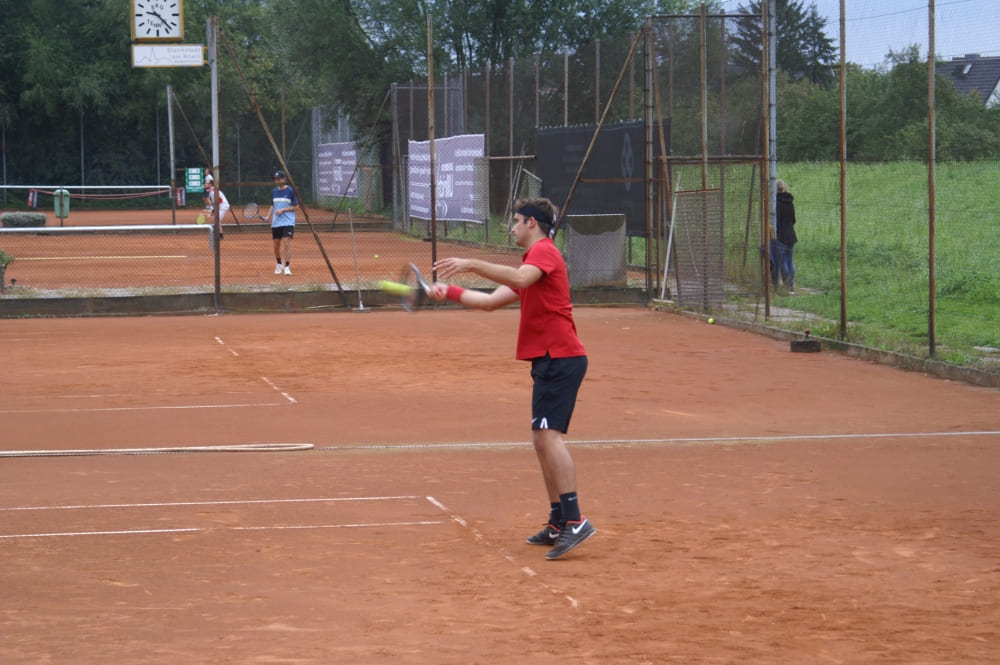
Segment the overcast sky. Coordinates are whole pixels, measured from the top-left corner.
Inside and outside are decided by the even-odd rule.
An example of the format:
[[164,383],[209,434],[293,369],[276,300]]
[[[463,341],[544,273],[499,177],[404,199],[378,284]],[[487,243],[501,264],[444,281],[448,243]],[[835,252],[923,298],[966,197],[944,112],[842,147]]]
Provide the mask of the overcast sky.
[[[929,41],[928,0],[845,0],[846,54],[848,61],[870,68],[883,64],[888,51],[900,51],[913,44],[918,44],[922,57],[927,55]],[[995,57],[1000,56],[1000,0],[935,0],[935,53],[940,58],[948,60],[971,53]],[[804,0],[803,4],[807,9],[814,4],[817,12],[828,20],[824,31],[833,41],[838,57],[840,46],[840,0]],[[723,0],[723,8],[727,13],[736,12],[740,6],[750,4],[742,0]]]

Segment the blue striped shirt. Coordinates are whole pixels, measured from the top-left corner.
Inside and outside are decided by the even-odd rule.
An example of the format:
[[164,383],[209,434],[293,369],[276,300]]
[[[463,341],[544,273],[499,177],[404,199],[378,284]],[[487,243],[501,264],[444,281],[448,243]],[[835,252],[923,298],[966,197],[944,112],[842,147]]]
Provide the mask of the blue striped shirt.
[[[291,206],[297,206],[299,203],[296,193],[292,187],[287,185],[284,187],[275,187],[272,192],[272,204],[274,212]],[[296,212],[292,210],[273,215],[271,227],[294,226],[296,221]]]

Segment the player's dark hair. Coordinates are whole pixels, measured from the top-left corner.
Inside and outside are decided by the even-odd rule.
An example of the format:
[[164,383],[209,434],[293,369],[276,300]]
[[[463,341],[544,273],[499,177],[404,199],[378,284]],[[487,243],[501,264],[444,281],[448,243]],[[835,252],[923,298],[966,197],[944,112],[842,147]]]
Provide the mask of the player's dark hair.
[[550,235],[554,223],[558,213],[558,208],[548,198],[542,197],[534,197],[530,198],[520,198],[515,201],[513,209],[518,213],[530,217],[534,217],[537,222],[545,227],[545,229]]

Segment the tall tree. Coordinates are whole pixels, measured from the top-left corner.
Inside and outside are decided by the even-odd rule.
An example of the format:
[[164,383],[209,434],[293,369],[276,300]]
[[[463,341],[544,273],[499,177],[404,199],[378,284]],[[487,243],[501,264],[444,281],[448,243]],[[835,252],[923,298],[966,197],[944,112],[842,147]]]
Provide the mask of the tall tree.
[[[317,95],[339,105],[351,115],[370,126],[390,84],[427,78],[427,17],[432,18],[436,73],[504,66],[510,58],[525,58],[541,52],[552,52],[610,37],[634,33],[646,14],[690,12],[700,4],[693,0],[496,0],[273,0],[275,39],[286,45],[288,59],[303,78],[313,82]],[[281,20],[289,15],[307,15],[309,20]]]
[[154,181],[157,160],[148,158],[139,167],[135,155],[153,156],[156,152],[155,95],[147,85],[148,79],[136,75],[130,63],[128,15],[116,0],[6,0],[0,10],[0,59],[4,72],[0,104],[7,111],[8,173],[10,183],[86,182],[92,184],[135,182],[132,174],[145,165],[142,181]]
[[[776,41],[776,66],[793,79],[806,78],[815,83],[826,83],[834,79],[833,66],[836,60],[836,52],[832,40],[823,32],[828,20],[820,16],[814,2],[806,8],[803,0],[776,0],[775,19]],[[733,43],[741,60],[750,66],[760,66],[762,54],[762,36],[760,19],[754,18],[741,18],[738,22],[737,34],[733,37]],[[754,0],[747,6],[740,6],[740,12],[761,17],[761,0]]]
[[[918,46],[913,45],[898,52],[890,52],[886,58],[892,68],[864,69],[852,63],[847,67],[847,146],[851,161],[925,160],[927,155],[927,63],[921,60]],[[805,79],[793,81],[784,76],[778,76],[778,93],[779,155],[786,161],[834,161],[839,154],[838,137],[839,95],[834,87],[816,85]],[[962,96],[947,77],[938,76],[935,95],[938,160],[967,160],[996,158],[1000,153],[1000,110],[986,108],[979,96]]]
[[[373,45],[385,45],[409,57],[418,69],[426,54],[426,16],[433,16],[435,43],[442,48],[440,62],[443,68],[476,68],[486,65],[499,65],[511,58],[520,58],[635,32],[644,17],[651,14],[694,12],[701,4],[696,0],[535,0],[356,0],[352,3],[360,25]],[[706,4],[710,10],[716,10],[720,2],[712,0]]]

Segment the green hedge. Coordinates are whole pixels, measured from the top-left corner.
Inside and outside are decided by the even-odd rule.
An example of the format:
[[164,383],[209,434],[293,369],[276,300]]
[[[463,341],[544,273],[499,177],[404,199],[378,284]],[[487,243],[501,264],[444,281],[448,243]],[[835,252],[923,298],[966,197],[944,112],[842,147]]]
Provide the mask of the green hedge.
[[0,221],[2,221],[2,226],[7,227],[15,227],[19,228],[28,227],[41,227],[46,225],[47,221],[47,217],[44,213],[26,212],[7,212],[0,215]]

